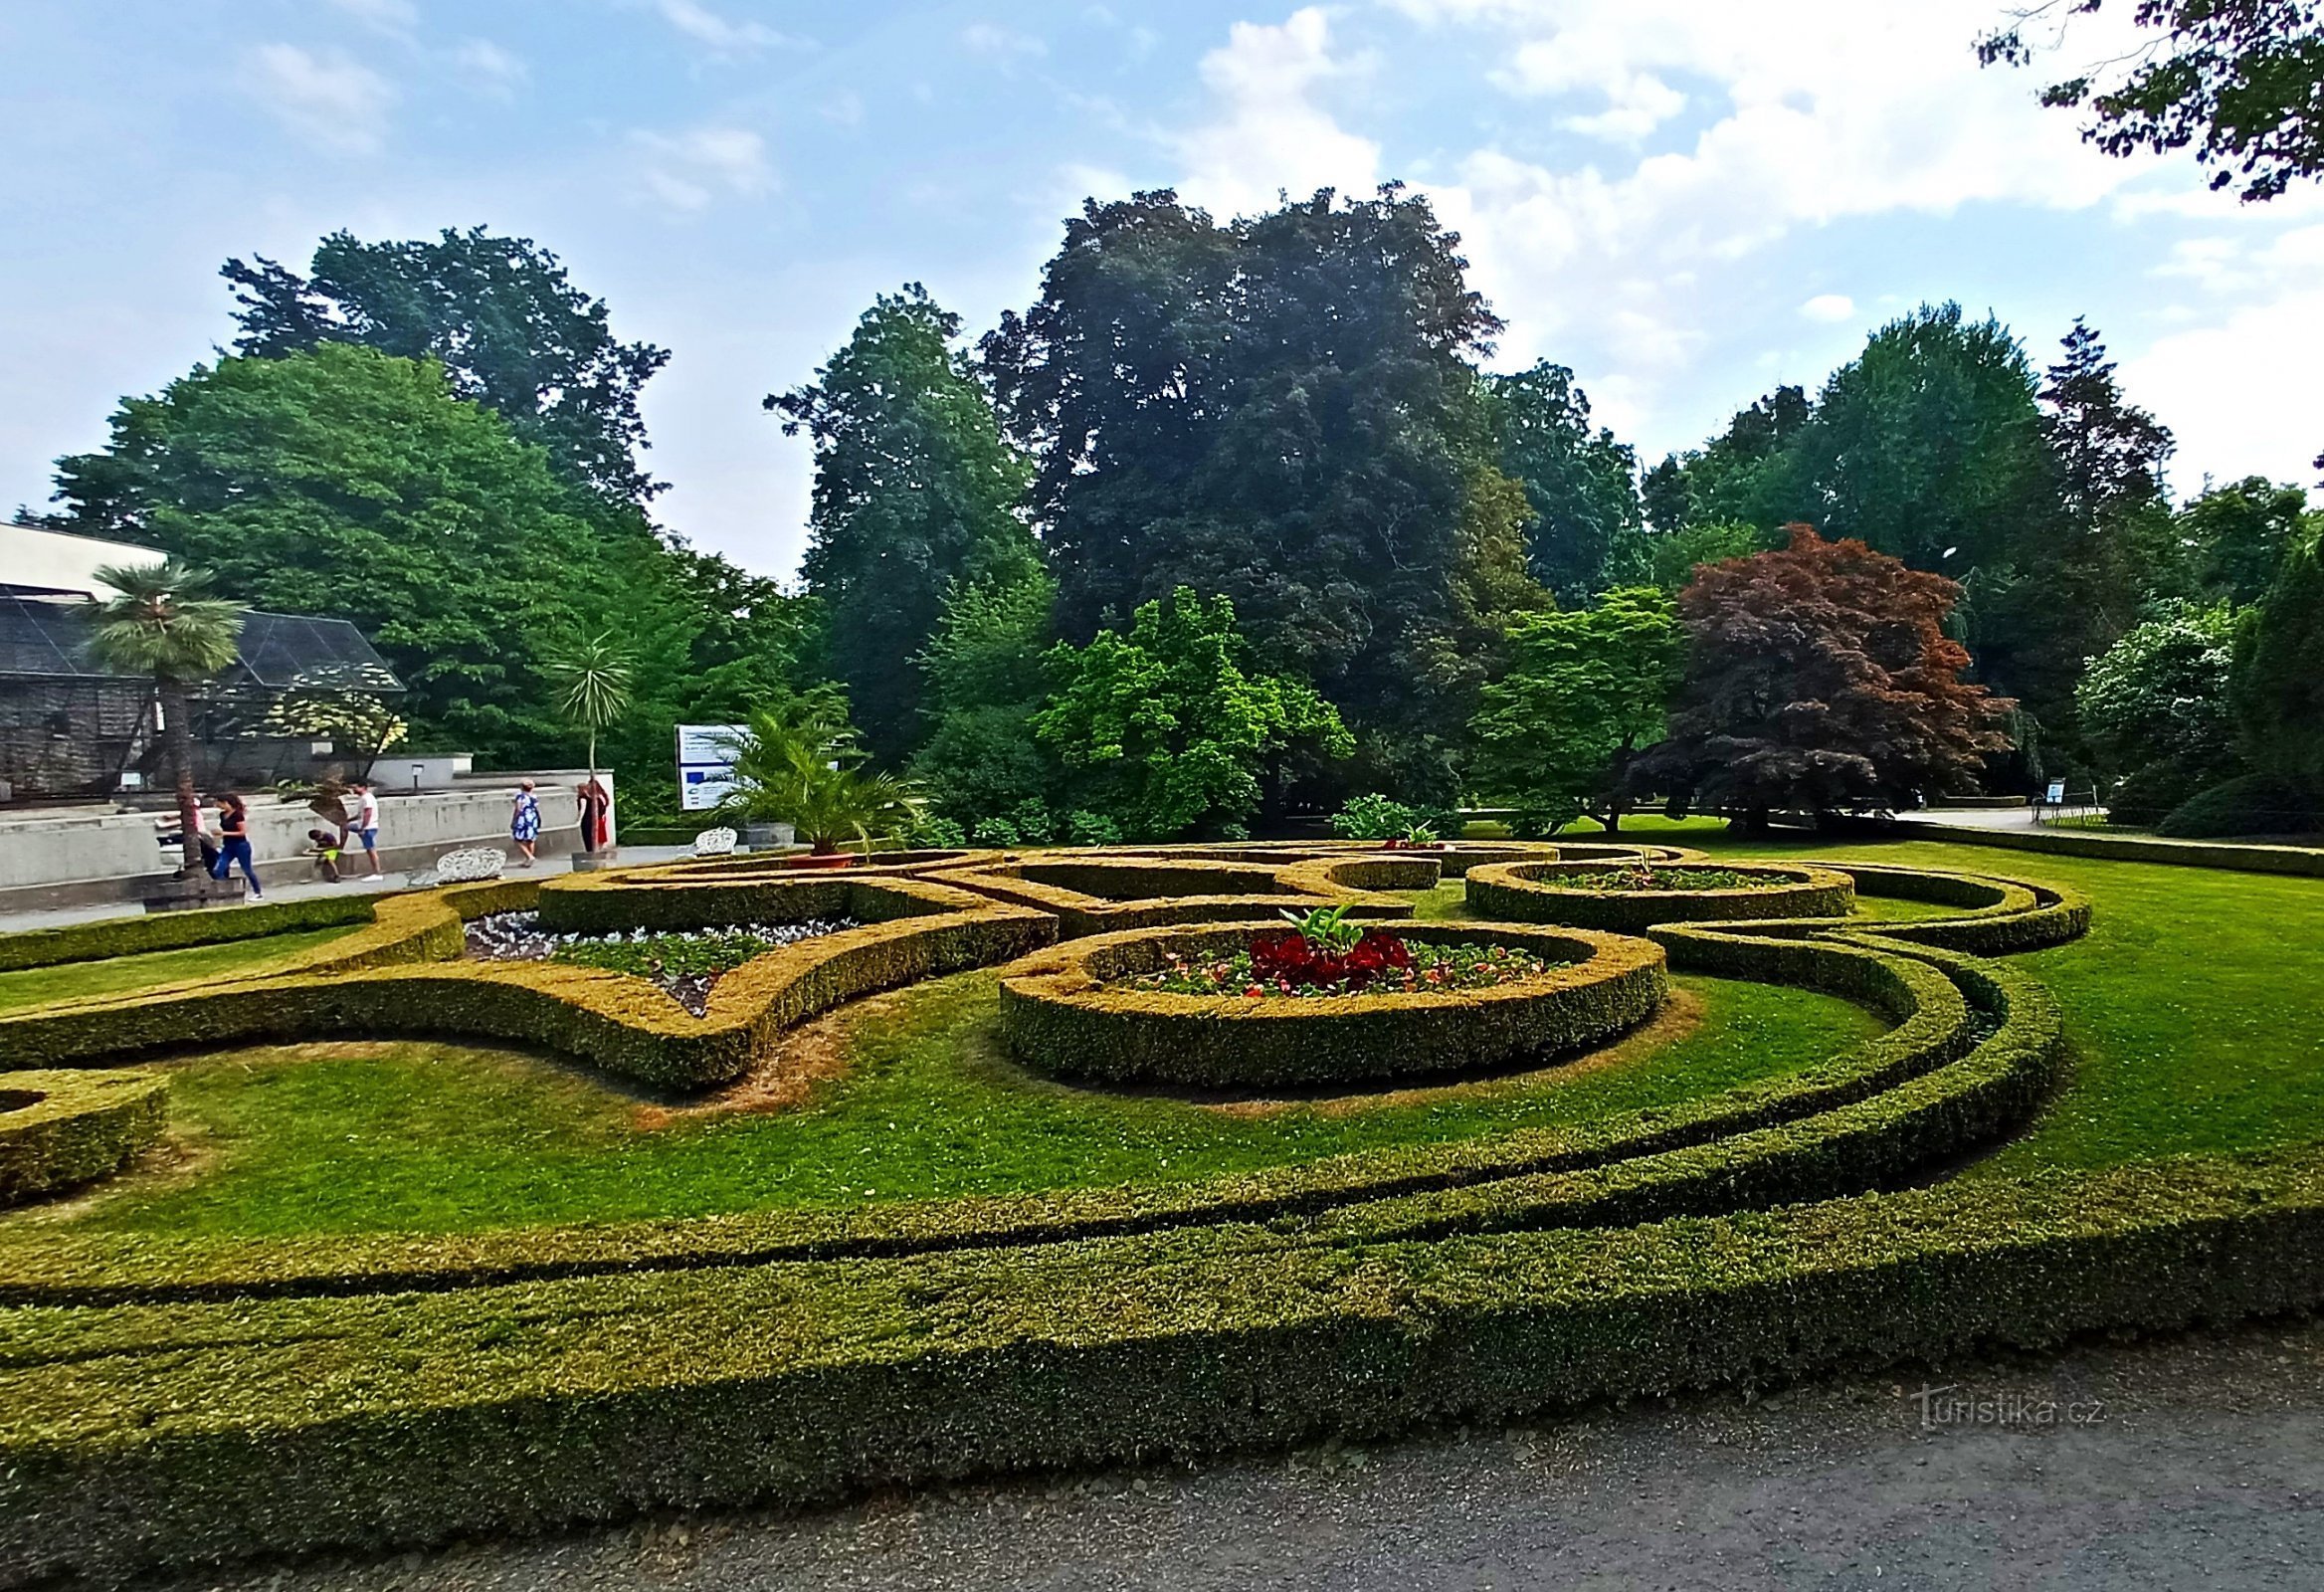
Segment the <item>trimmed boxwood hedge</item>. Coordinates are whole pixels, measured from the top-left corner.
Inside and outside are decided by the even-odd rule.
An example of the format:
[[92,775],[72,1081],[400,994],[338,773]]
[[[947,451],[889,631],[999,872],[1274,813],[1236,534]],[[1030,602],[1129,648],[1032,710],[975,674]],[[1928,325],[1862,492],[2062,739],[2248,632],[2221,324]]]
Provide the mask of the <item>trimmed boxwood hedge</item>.
[[1484,989],[1443,993],[1385,993],[1274,1000],[1133,991],[1100,986],[1158,967],[1172,957],[1223,953],[1281,923],[1263,920],[1208,926],[1144,929],[1071,942],[1005,968],[1000,983],[1001,1035],[1018,1061],[1052,1076],[1235,1091],[1424,1078],[1542,1062],[1605,1042],[1652,1016],[1667,998],[1663,951],[1648,941],[1581,931],[1433,923],[1402,929],[1407,940],[1437,944],[1506,944],[1561,964],[1536,977]]
[[140,1072],[15,1071],[0,1073],[0,1208],[111,1174],[158,1139],[166,1124],[167,1083],[160,1076]]
[[350,895],[252,904],[230,908],[116,917],[56,927],[0,933],[0,973],[130,955],[224,943],[370,921],[379,896]]
[[1621,933],[1639,933],[1667,922],[1708,920],[1844,917],[1853,909],[1853,885],[1845,874],[1814,865],[1718,865],[1722,871],[1766,881],[1761,887],[1686,891],[1602,892],[1560,886],[1563,877],[1604,873],[1605,864],[1528,862],[1472,868],[1466,876],[1465,893],[1470,906],[1485,917],[1509,921],[1557,923]]
[[2101,1328],[2161,1329],[2312,1306],[2324,1297],[2324,1155],[2186,1159],[2090,1173],[1958,1184],[1718,1218],[1359,1246],[1315,1243],[1235,1227],[1013,1251],[535,1283],[474,1293],[9,1313],[0,1319],[0,1579],[125,1576],[147,1566],[265,1552],[390,1548],[708,1503],[825,1501],[859,1490],[1030,1468],[1154,1461],[1549,1409],[2056,1342]]
[[[728,974],[713,989],[706,1015],[698,1020],[650,983],[619,973],[554,963],[480,963],[384,967],[332,976],[262,979],[43,1008],[0,1020],[0,1056],[24,1066],[90,1065],[144,1053],[262,1040],[444,1034],[541,1046],[662,1089],[694,1091],[738,1077],[781,1030],[843,1001],[923,978],[1010,959],[1054,939],[1054,920],[909,879],[752,887],[712,886],[646,898],[650,926],[696,926],[727,896],[763,891],[816,916],[829,891],[851,915],[888,918],[781,948]],[[438,914],[421,932],[461,934],[461,913],[496,910],[525,885],[474,887],[411,899],[410,915]],[[604,891],[588,898],[635,897],[635,892]],[[415,948],[409,939],[379,951]]]

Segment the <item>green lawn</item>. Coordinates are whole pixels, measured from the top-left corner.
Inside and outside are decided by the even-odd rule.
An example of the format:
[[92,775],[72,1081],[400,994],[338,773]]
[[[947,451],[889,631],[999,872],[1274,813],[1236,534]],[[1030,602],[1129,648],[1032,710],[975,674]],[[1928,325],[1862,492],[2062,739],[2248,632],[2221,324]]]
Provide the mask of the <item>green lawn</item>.
[[1833,998],[1727,980],[1680,980],[1703,1003],[1702,1025],[1656,1050],[1573,1077],[1541,1076],[1339,1111],[1298,1103],[1254,1116],[1161,1097],[1106,1094],[1034,1080],[999,1055],[994,974],[984,971],[937,981],[892,998],[857,1038],[850,1072],[800,1110],[635,1126],[637,1103],[587,1074],[518,1054],[443,1044],[252,1049],[171,1065],[175,1130],[194,1153],[192,1169],[129,1176],[79,1205],[0,1220],[153,1232],[266,1234],[393,1229],[445,1231],[1194,1178],[1387,1145],[1430,1142],[1658,1105],[1806,1067],[1878,1030],[1869,1014]]
[[316,930],[273,935],[241,941],[124,956],[92,963],[78,963],[0,973],[0,1011],[13,1011],[64,999],[130,992],[157,986],[239,972],[258,964],[328,943],[361,927],[353,924]]
[[1687,842],[1724,855],[1829,855],[1992,874],[2083,890],[2095,903],[2093,930],[2079,942],[2014,960],[2057,994],[2076,1045],[2074,1078],[2033,1131],[1978,1167],[1979,1176],[2015,1173],[2044,1164],[2095,1165],[2176,1154],[2256,1149],[2324,1141],[2324,881],[2184,867],[2054,857],[1983,847],[1919,842],[1819,841],[1813,836],[1783,835],[1766,842],[1699,832]]

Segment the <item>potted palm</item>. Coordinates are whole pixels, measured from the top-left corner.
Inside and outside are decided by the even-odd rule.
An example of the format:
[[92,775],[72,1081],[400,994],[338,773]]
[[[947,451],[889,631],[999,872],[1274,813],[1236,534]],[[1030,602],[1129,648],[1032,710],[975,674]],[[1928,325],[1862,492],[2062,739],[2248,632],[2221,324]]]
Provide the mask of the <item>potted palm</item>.
[[111,594],[97,599],[89,650],[97,663],[120,674],[151,679],[158,717],[158,744],[167,777],[171,782],[181,829],[181,870],[177,879],[148,893],[145,904],[152,911],[242,898],[242,884],[210,880],[203,867],[200,847],[201,815],[194,777],[190,716],[193,690],[233,664],[244,617],[242,607],[215,594],[213,575],[171,559],[156,564],[100,567],[95,576]]
[[918,821],[922,800],[913,785],[893,775],[863,769],[864,754],[855,730],[821,703],[807,701],[755,711],[733,744],[732,786],[721,807],[723,817],[747,827],[787,823],[815,857],[844,862],[838,850],[843,843],[866,844],[905,833]]

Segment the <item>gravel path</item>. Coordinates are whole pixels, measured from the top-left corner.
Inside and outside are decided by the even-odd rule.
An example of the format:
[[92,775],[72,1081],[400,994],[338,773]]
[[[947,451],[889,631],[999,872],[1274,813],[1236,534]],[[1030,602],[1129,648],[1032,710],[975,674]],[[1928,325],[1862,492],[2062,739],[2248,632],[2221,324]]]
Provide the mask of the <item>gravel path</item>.
[[[1733,1395],[1427,1438],[1372,1451],[1328,1447],[1187,1471],[1127,1472],[938,1490],[807,1516],[749,1513],[670,1518],[560,1539],[476,1546],[383,1561],[309,1564],[172,1584],[258,1592],[724,1592],[987,1588],[1097,1589],[1714,1588],[2318,1588],[2324,1576],[2324,1323],[2304,1320],[2151,1343],[2089,1347],[2055,1360],[1967,1364],[1941,1378],[1887,1377],[1795,1390],[1750,1402]],[[1945,1398],[1987,1402],[1944,1421]],[[1927,1380],[1954,1384],[1953,1394],[1917,1398]]]

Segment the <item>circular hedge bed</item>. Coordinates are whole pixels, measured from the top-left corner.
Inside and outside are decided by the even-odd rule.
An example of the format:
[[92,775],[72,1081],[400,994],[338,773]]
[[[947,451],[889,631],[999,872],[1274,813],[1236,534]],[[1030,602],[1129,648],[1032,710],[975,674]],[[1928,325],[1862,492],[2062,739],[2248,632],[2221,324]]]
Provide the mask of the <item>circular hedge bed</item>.
[[1013,1056],[1031,1069],[1062,1078],[1237,1091],[1364,1084],[1506,1068],[1593,1048],[1652,1017],[1666,999],[1665,952],[1650,941],[1587,931],[1444,923],[1398,925],[1398,936],[1415,947],[1498,946],[1550,964],[1538,974],[1457,992],[1307,994],[1297,996],[1198,995],[1123,986],[1179,963],[1232,956],[1282,924],[1257,921],[1128,931],[1073,942],[1033,954],[1005,969],[1000,984],[1002,1035]]
[[1854,885],[1848,874],[1810,865],[1750,865],[1641,869],[1562,861],[1508,863],[1474,868],[1465,878],[1468,904],[1484,917],[1519,922],[1552,923],[1619,933],[1640,933],[1658,924],[1697,921],[1746,921],[1777,918],[1844,918],[1854,909]]

